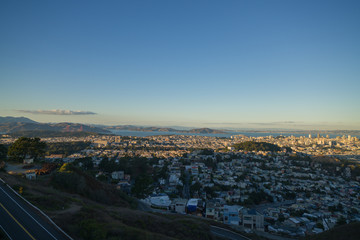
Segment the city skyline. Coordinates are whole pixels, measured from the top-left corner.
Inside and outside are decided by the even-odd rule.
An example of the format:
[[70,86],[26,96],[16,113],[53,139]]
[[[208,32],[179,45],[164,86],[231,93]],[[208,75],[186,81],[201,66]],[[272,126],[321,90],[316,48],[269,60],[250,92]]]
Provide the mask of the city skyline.
[[26,1],[14,2],[0,2],[0,28],[4,36],[0,40],[0,77],[2,85],[0,89],[0,116],[24,116],[39,122],[73,122],[110,125],[120,124],[225,128],[271,128],[332,130],[337,129],[360,130],[360,97],[358,93],[360,86],[360,28],[360,3],[356,1],[196,1],[171,2],[163,1],[100,2],[96,1],[76,2],[69,1],[55,2],[40,1],[35,3]]

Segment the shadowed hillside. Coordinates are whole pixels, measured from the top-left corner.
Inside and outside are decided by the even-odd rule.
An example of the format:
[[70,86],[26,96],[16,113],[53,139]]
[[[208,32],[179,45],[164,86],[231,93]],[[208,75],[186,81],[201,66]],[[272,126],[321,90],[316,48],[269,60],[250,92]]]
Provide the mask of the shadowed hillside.
[[40,176],[34,181],[27,180],[22,177],[9,175],[5,173],[0,173],[0,177],[16,190],[21,191],[23,196],[44,211],[64,230],[75,239],[151,239],[198,239],[202,240],[219,239],[211,234],[209,224],[211,223],[204,220],[187,216],[174,214],[159,214],[140,211],[136,210],[137,201],[111,186],[100,182],[78,169],[70,166],[63,166],[50,175]]
[[307,240],[358,240],[360,237],[360,222],[354,222],[356,223],[352,223],[336,227],[328,231],[310,237],[304,238]]

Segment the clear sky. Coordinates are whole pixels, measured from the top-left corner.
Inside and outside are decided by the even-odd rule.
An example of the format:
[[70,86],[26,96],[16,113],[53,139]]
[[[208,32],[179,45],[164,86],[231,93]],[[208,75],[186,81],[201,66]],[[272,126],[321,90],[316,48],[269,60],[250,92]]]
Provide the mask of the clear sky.
[[183,0],[73,1],[22,1],[2,0],[0,4],[0,116],[24,116],[40,122],[60,122],[64,121],[89,123],[239,128],[348,129],[360,129],[360,1],[302,0],[223,0],[213,1]]

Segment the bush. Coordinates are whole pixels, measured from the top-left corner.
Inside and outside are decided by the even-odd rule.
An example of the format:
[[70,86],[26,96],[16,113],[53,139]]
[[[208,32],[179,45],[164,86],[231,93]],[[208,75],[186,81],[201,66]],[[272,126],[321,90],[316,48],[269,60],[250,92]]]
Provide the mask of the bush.
[[31,196],[26,196],[27,200],[28,200],[43,210],[46,210],[50,211],[55,210],[61,210],[67,208],[68,208],[68,201],[67,201],[63,199],[59,200],[60,199],[55,198],[55,196],[37,196],[29,195]]
[[50,181],[52,186],[57,189],[72,193],[78,194],[88,198],[99,203],[106,204],[111,204],[121,206],[136,206],[133,199],[128,196],[126,196],[119,190],[117,190],[112,187],[97,181],[94,177],[90,176],[76,168],[70,165],[68,165],[63,172],[57,172],[53,174]]
[[107,232],[105,227],[104,224],[100,224],[100,223],[93,219],[83,219],[78,225],[78,226],[80,229],[79,234],[80,232],[80,236],[84,239],[91,240],[99,240],[106,239]]

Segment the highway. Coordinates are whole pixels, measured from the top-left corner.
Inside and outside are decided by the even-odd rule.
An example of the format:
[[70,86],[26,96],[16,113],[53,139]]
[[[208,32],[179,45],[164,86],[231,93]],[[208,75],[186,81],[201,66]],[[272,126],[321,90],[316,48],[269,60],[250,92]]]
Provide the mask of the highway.
[[49,240],[53,239],[60,240],[71,239],[59,230],[52,224],[43,217],[40,217],[36,210],[13,192],[7,185],[0,181],[0,228],[3,230],[10,240],[15,240],[19,239],[24,240],[38,240],[45,239]]

